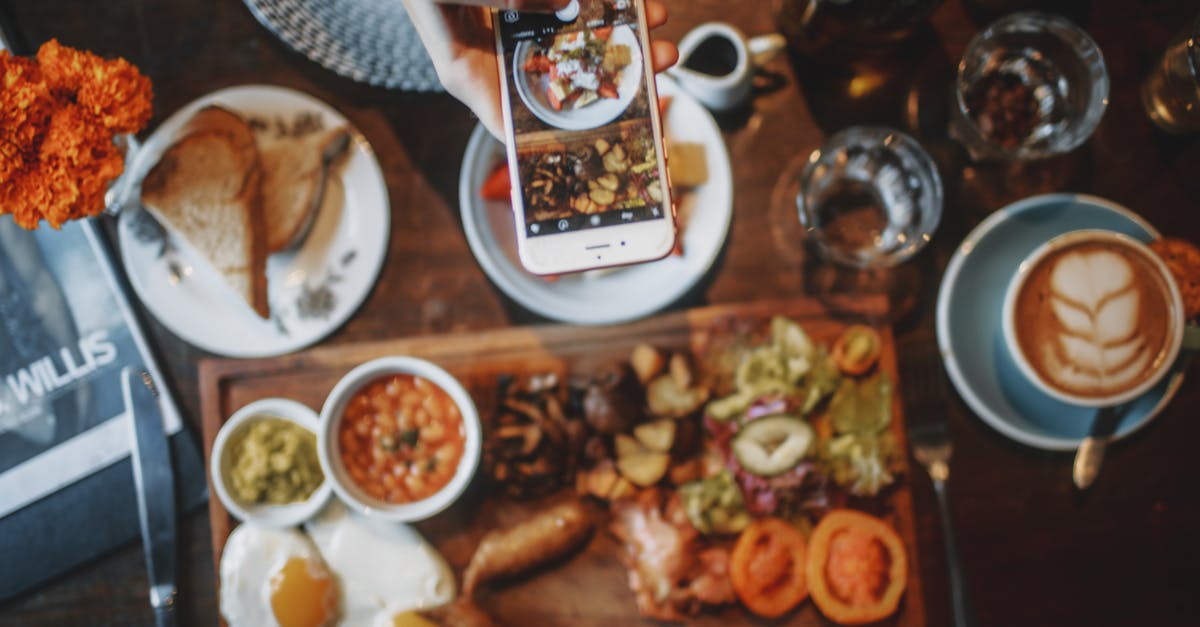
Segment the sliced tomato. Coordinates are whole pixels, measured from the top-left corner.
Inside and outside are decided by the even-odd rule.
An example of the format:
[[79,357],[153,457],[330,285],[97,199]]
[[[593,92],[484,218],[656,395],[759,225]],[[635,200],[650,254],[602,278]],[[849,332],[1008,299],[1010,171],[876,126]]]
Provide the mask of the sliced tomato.
[[487,200],[503,200],[507,201],[511,199],[511,181],[507,161],[498,165],[491,173],[481,186],[480,191],[481,197]]
[[658,105],[660,116],[665,118],[673,102],[673,96],[660,95],[658,98]]
[[610,38],[613,28],[612,26],[603,27],[595,28],[592,32],[595,37],[602,40],[606,41]]
[[618,91],[615,85],[610,82],[601,82],[597,90],[597,93],[600,97],[610,99],[618,99]]
[[543,55],[534,55],[527,59],[523,67],[526,72],[535,73],[544,73],[550,70],[553,66],[548,57]]
[[547,95],[547,100],[551,107],[556,111],[561,111],[563,107],[563,103],[555,94],[553,90],[547,89],[546,93]]
[[756,521],[746,528],[739,537],[732,554],[730,568],[731,583],[740,600],[752,612],[762,617],[773,618],[784,615],[808,596],[806,580],[806,541],[798,530],[787,522],[777,518],[764,518]]
[[842,625],[855,625],[879,621],[895,612],[907,584],[907,556],[903,543],[893,528],[885,522],[871,515],[852,510],[833,510],[819,521],[809,541],[809,551],[806,575],[814,603],[827,618]]
[[833,345],[830,355],[841,371],[852,376],[866,373],[872,369],[878,360],[882,349],[882,339],[877,330],[864,325],[853,325],[845,330]]

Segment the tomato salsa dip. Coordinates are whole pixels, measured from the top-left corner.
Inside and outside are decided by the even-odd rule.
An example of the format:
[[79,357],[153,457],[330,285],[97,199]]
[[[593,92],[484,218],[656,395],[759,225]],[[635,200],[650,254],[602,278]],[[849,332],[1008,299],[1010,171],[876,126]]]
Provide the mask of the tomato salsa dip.
[[338,451],[347,473],[356,485],[370,496],[394,504],[410,503],[430,497],[448,484],[455,474],[464,453],[465,435],[462,415],[457,405],[447,392],[427,379],[409,374],[390,374],[373,380],[355,392],[346,405],[337,432]]

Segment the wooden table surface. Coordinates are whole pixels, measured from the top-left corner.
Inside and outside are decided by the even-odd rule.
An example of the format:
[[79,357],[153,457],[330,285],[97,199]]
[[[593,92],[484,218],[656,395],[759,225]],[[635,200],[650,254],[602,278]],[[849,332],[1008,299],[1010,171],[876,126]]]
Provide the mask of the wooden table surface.
[[[1154,129],[1141,110],[1136,88],[1172,34],[1196,17],[1196,2],[1069,1],[1032,3],[1062,11],[1085,26],[1103,50],[1112,81],[1109,109],[1091,140],[1069,156],[1022,166],[972,166],[946,137],[944,111],[950,76],[968,40],[991,17],[1022,3],[1003,0],[946,0],[912,42],[872,62],[857,58],[833,68],[782,56],[774,61],[751,109],[721,120],[735,169],[735,218],[725,251],[710,276],[672,308],[802,295],[821,288],[828,273],[817,260],[807,259],[788,214],[770,203],[774,184],[788,161],[817,147],[828,134],[853,123],[883,123],[907,129],[919,137],[938,161],[946,188],[945,216],[931,246],[898,271],[915,302],[896,323],[901,371],[937,363],[932,307],[939,278],[952,251],[968,230],[1005,203],[1042,191],[1079,191],[1106,197],[1140,212],[1162,231],[1200,242],[1200,136],[1170,137]],[[951,492],[959,540],[980,625],[1194,625],[1200,606],[1200,455],[1200,385],[1189,382],[1167,410],[1146,429],[1112,447],[1097,485],[1087,494],[1076,493],[1070,479],[1071,455],[1030,449],[1006,439],[975,417],[947,383],[941,392],[955,442]],[[373,144],[389,186],[393,223],[390,249],[378,285],[355,316],[326,344],[493,328],[542,322],[499,293],[476,264],[458,220],[457,183],[461,157],[475,119],[451,97],[374,89],[342,79],[291,51],[257,23],[239,0],[109,0],[102,3],[2,1],[3,14],[34,47],[53,36],[72,46],[128,58],[152,78],[155,88],[155,123],[192,99],[224,86],[269,82],[307,91],[341,110]],[[141,546],[130,546],[0,607],[0,625],[78,624],[143,625],[151,621]],[[183,519],[180,581],[183,624],[213,625],[217,615],[207,513],[202,509]],[[930,625],[950,625],[941,538],[932,491],[923,474],[914,481],[920,561]],[[698,23],[722,18],[755,35],[775,28],[771,1],[668,0],[673,16],[658,36],[676,40]],[[150,330],[192,428],[198,432],[197,363],[208,356],[154,324]],[[854,75],[883,78],[854,100],[845,91]]]

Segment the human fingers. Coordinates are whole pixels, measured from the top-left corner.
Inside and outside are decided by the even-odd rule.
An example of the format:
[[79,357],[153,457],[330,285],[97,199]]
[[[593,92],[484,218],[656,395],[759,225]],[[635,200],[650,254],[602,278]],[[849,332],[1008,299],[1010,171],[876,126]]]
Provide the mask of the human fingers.
[[571,0],[435,0],[444,4],[461,4],[494,8],[505,10],[552,12],[564,8]]
[[645,14],[648,25],[651,29],[656,28],[664,24],[668,18],[668,12],[666,6],[658,0],[647,0],[645,7]]
[[659,40],[653,40],[651,43],[651,55],[652,63],[655,72],[660,72],[664,71],[673,65],[678,61],[679,53],[677,47],[671,42]]

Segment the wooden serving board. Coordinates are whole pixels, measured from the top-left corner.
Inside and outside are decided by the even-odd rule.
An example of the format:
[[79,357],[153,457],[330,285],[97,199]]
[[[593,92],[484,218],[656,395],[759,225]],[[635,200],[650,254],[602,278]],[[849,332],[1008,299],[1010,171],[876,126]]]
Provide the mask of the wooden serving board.
[[[778,313],[798,321],[815,341],[829,344],[849,322],[835,319],[826,307],[811,299],[707,307],[664,315],[621,326],[599,327],[548,326],[512,328],[453,335],[408,338],[323,348],[277,358],[248,360],[206,360],[200,364],[199,377],[206,460],[221,423],[241,406],[263,397],[289,397],[319,411],[328,392],[347,371],[365,361],[386,355],[414,355],[436,362],[457,376],[475,399],[482,420],[487,421],[495,404],[497,375],[548,372],[589,372],[617,360],[626,360],[636,343],[645,342],[666,350],[697,350],[735,327],[754,328]],[[495,585],[479,594],[476,600],[502,624],[583,627],[657,623],[640,618],[619,557],[620,545],[608,532],[604,507],[596,505],[597,530],[585,548],[573,556],[521,578]],[[486,494],[486,482],[478,479],[451,509],[415,526],[438,548],[460,577],[481,536],[492,527],[513,525],[547,502],[573,495],[573,487],[539,502],[515,501],[504,496]],[[898,614],[885,623],[916,627],[926,623],[917,561],[913,507],[907,456],[903,454],[896,486],[888,492],[886,516],[905,541],[909,557],[908,588]],[[828,625],[808,600],[784,621],[762,622],[737,605],[703,613],[688,624],[707,625],[753,624]],[[226,538],[236,522],[216,498],[209,498],[214,557],[218,565]],[[889,328],[880,328],[884,343],[880,366],[897,382],[895,345]],[[907,450],[901,399],[895,394],[892,427],[901,450]],[[881,311],[885,303],[855,302],[855,311]]]

